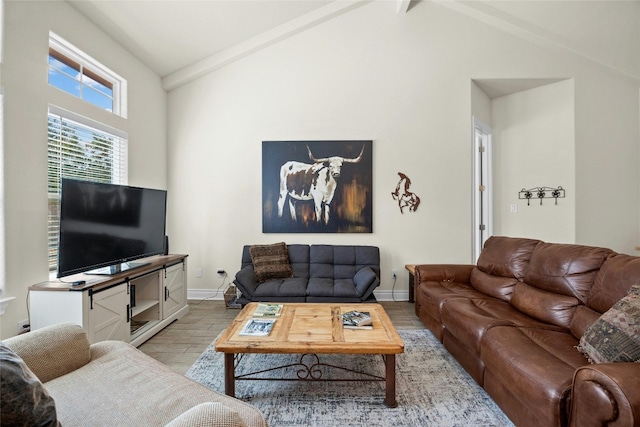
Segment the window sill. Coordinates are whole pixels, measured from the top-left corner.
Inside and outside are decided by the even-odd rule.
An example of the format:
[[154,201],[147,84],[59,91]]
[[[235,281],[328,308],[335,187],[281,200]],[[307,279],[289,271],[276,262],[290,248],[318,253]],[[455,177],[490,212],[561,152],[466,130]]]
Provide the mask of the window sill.
[[4,298],[0,299],[0,315],[4,315],[6,309],[9,304],[12,300],[16,299],[16,297],[6,297],[8,298]]

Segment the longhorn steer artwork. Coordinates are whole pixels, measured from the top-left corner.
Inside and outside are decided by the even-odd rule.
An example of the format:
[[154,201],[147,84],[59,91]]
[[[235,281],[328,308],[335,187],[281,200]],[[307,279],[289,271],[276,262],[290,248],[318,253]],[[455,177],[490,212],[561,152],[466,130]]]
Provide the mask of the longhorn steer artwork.
[[282,218],[285,204],[288,200],[290,216],[293,221],[297,221],[295,202],[313,200],[315,211],[315,219],[317,223],[329,224],[331,206],[338,184],[337,180],[341,175],[344,163],[358,163],[362,158],[364,151],[364,144],[357,158],[348,158],[336,156],[321,158],[315,158],[311,150],[307,144],[308,155],[313,164],[309,164],[296,161],[288,161],[280,167],[280,182],[278,202],[278,217]]

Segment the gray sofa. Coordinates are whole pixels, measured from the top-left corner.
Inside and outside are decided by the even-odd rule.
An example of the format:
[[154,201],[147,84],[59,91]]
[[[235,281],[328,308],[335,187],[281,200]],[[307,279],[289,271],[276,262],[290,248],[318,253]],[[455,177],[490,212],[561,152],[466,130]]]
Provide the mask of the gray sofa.
[[238,302],[243,305],[249,302],[354,302],[375,301],[374,290],[380,283],[380,259],[379,248],[374,246],[329,245],[313,245],[294,244],[286,246],[293,277],[272,279],[260,282],[255,272],[250,251],[251,245],[243,246],[241,269],[236,275],[234,283],[241,292]]

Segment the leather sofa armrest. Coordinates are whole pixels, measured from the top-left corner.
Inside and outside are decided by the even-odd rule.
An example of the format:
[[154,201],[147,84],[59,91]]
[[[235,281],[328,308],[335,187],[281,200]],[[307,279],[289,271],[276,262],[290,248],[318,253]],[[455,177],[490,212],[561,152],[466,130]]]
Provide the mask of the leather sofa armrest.
[[254,293],[256,289],[260,283],[258,278],[255,273],[254,269],[252,265],[247,265],[238,272],[235,277],[234,283],[242,293],[242,294],[250,299]]
[[172,420],[166,427],[198,427],[217,426],[240,427],[246,427],[246,422],[245,424],[237,412],[232,410],[220,403],[214,402],[206,402],[197,405],[188,410]]
[[469,283],[472,271],[475,266],[473,265],[459,264],[423,264],[415,266],[415,283],[416,287],[419,283],[431,281],[441,282],[445,281],[448,282]]
[[6,345],[19,355],[40,381],[44,383],[78,369],[91,361],[90,344],[82,327],[69,323],[60,323],[10,338],[4,341]]
[[574,375],[571,402],[570,426],[580,427],[601,426],[605,425],[618,426],[631,426],[640,425],[640,363],[629,363],[592,364],[577,369]]

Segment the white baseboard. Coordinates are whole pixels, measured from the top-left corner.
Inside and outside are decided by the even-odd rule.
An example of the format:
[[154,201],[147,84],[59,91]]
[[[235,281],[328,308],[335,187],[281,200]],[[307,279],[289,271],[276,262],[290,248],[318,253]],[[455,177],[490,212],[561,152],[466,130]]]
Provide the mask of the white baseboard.
[[190,300],[224,300],[224,290],[200,289],[187,289],[187,298]]
[[[224,290],[198,289],[188,289],[188,294],[187,296],[189,300],[223,300]],[[373,292],[378,301],[408,301],[408,290],[399,290],[395,291],[387,290],[381,290]]]

